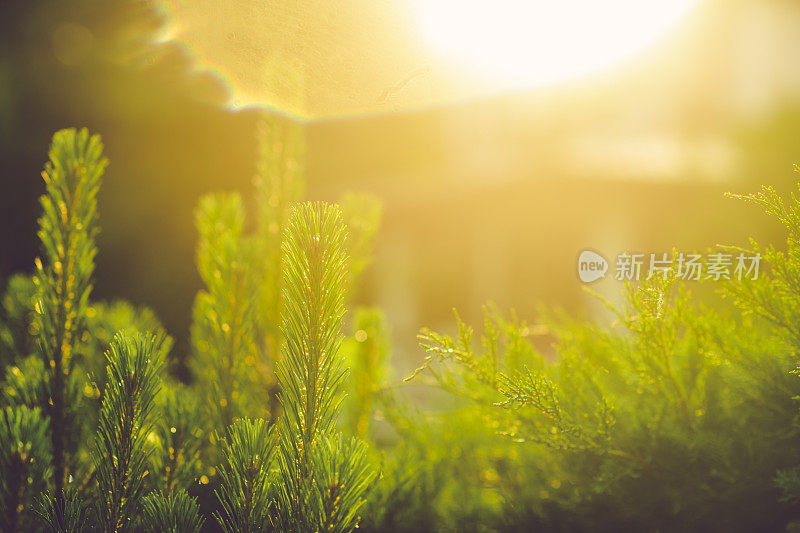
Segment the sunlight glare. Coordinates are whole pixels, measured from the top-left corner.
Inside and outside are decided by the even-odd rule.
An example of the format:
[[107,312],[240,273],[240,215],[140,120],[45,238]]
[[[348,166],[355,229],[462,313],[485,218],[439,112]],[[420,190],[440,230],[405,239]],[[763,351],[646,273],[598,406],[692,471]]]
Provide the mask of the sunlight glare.
[[464,68],[472,70],[488,78],[489,83],[506,88],[520,88],[538,86],[590,73],[628,59],[666,33],[696,4],[698,0],[668,0],[654,1],[632,0],[491,0],[417,0],[422,35],[433,51]]

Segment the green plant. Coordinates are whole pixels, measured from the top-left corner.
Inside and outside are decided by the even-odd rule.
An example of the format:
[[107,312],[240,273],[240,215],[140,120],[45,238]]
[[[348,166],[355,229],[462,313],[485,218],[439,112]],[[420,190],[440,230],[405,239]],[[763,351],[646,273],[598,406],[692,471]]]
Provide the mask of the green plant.
[[282,332],[287,347],[276,372],[282,391],[281,401],[283,416],[279,424],[280,460],[281,473],[278,494],[278,514],[281,529],[288,531],[350,531],[357,523],[356,513],[363,501],[363,495],[371,475],[363,465],[365,450],[361,445],[330,440],[341,401],[341,383],[345,372],[338,351],[342,339],[340,333],[347,282],[346,228],[339,209],[321,204],[304,204],[293,209],[284,243],[286,257],[284,284],[286,295]]
[[[193,335],[199,373],[192,387],[175,382],[164,363],[172,344],[151,312],[119,302],[109,305],[89,301],[93,265],[97,187],[105,162],[99,137],[67,129],[56,134],[44,175],[47,185],[39,233],[47,261],[37,261],[35,278],[13,277],[3,301],[4,313],[0,336],[4,377],[0,386],[3,420],[0,426],[0,462],[8,474],[0,482],[4,529],[44,527],[48,531],[198,531],[206,521],[187,489],[198,490],[210,480],[202,473],[204,457],[222,457],[215,484],[221,507],[215,514],[219,524],[229,531],[321,528],[327,531],[348,531],[357,525],[357,513],[371,477],[363,444],[337,439],[331,430],[340,398],[323,379],[314,408],[302,411],[307,418],[281,422],[285,444],[296,443],[297,430],[304,445],[302,491],[295,496],[312,515],[297,516],[281,525],[278,478],[286,474],[273,467],[272,455],[292,456],[293,450],[278,447],[272,434],[277,415],[269,399],[261,341],[269,329],[260,320],[260,283],[271,274],[258,271],[266,250],[257,236],[243,236],[243,212],[238,196],[206,197],[197,212],[201,238],[197,260],[208,289],[197,297]],[[276,254],[282,266],[271,272],[295,272],[279,283],[270,278],[273,287],[302,285],[301,275],[324,283],[314,286],[313,310],[290,299],[285,324],[293,323],[302,314],[335,311],[310,343],[293,327],[282,331],[288,347],[303,344],[305,352],[290,351],[289,360],[317,376],[341,377],[341,361],[336,352],[347,286],[343,282],[346,234],[339,210],[320,204],[298,207],[295,221],[279,232],[300,247]],[[281,396],[283,410],[295,414],[306,397],[296,390]],[[271,421],[241,419],[241,415],[269,413]],[[37,338],[37,356],[29,355],[30,336]],[[361,229],[373,234],[374,215]],[[93,446],[86,446],[87,436],[97,428]],[[318,254],[320,241],[333,246]],[[362,236],[359,246],[366,246],[371,236]],[[283,380],[288,388],[292,377],[284,374]],[[275,349],[285,341],[272,340]]]
[[266,387],[262,387],[257,364],[259,360],[255,336],[255,280],[251,273],[254,268],[256,257],[252,242],[243,237],[244,211],[239,195],[212,195],[203,198],[197,211],[197,224],[200,235],[197,257],[199,272],[208,289],[197,294],[193,312],[192,340],[195,354],[194,365],[198,385],[210,391],[206,407],[214,427],[228,428],[237,417],[266,406]]
[[[478,440],[483,459],[477,461],[474,475],[506,503],[499,506],[488,500],[482,511],[499,527],[583,530],[722,530],[731,531],[780,530],[797,517],[796,476],[799,453],[796,399],[800,390],[796,375],[798,339],[795,333],[800,257],[797,253],[800,228],[797,199],[788,207],[769,189],[751,198],[785,223],[789,233],[786,253],[754,244],[750,253],[762,253],[770,269],[757,280],[730,281],[723,288],[723,296],[731,297],[739,309],[729,309],[719,300],[713,309],[695,303],[690,292],[672,277],[626,286],[627,305],[620,307],[609,306],[615,319],[612,328],[557,317],[535,327],[487,308],[480,343],[473,342],[473,329],[457,319],[458,335],[451,336],[423,330],[419,338],[429,357],[413,376],[430,376],[437,387],[452,393],[457,411],[447,413],[446,425],[481,424],[487,431]],[[545,354],[535,347],[534,331],[543,331],[555,338],[555,354]]]
[[246,533],[264,531],[274,526],[271,514],[274,509],[270,487],[272,475],[271,471],[275,445],[269,426],[263,419],[254,420],[238,419],[229,429],[222,451],[223,462],[219,469],[220,485],[216,492],[223,508],[215,515],[223,530],[229,533],[238,532]]
[[66,489],[61,500],[57,501],[47,493],[43,494],[38,506],[35,510],[39,517],[44,530],[50,533],[79,533],[90,529],[89,515],[87,507],[74,490]]
[[[800,197],[785,201],[769,188],[747,198],[778,218],[789,232],[785,250],[753,243],[747,253],[760,255],[769,268],[757,279],[722,283],[723,298],[704,306],[672,275],[625,287],[626,304],[610,306],[611,326],[550,314],[534,326],[487,306],[480,336],[457,316],[455,335],[423,330],[419,340],[428,357],[411,378],[433,386],[441,393],[430,407],[419,408],[404,388],[390,383],[387,321],[378,309],[359,309],[341,334],[355,278],[369,262],[381,210],[369,195],[345,195],[342,207],[321,203],[297,203],[301,188],[301,135],[292,125],[277,124],[263,131],[256,231],[247,234],[244,205],[239,195],[208,195],[197,208],[198,266],[205,285],[194,306],[192,336],[194,382],[180,384],[168,371],[171,342],[152,313],[123,303],[91,302],[97,188],[104,165],[99,138],[73,130],[56,133],[45,173],[46,187],[39,235],[44,247],[33,278],[16,275],[7,284],[0,323],[0,505],[3,530],[87,531],[200,531],[217,525],[225,531],[409,531],[638,530],[725,531],[784,530],[800,519],[800,380],[797,375],[800,336]],[[542,334],[555,342],[543,350]]]
[[96,196],[107,161],[102,155],[102,144],[98,136],[91,136],[84,130],[62,130],[54,135],[49,154],[50,158],[42,175],[46,185],[46,194],[41,197],[42,215],[39,221],[39,233],[44,259],[37,259],[34,281],[37,287],[36,309],[39,332],[37,342],[38,351],[47,369],[47,383],[50,431],[52,440],[53,474],[56,501],[60,501],[71,455],[75,449],[75,442],[65,442],[67,418],[66,385],[73,368],[71,358],[84,326],[94,267],[97,208]]
[[6,407],[0,411],[0,442],[4,445],[0,451],[0,470],[3,474],[0,484],[0,501],[4,510],[3,515],[0,520],[4,530],[11,531],[30,528],[33,521],[30,510],[33,501],[43,490],[52,468],[50,461],[50,445],[48,437],[46,420],[42,417],[39,408],[30,408],[26,406]]
[[165,496],[154,492],[146,496],[143,500],[142,518],[143,530],[148,533],[193,533],[201,531],[204,521],[201,516],[196,502],[183,491],[179,491],[172,495]]
[[147,475],[148,457],[145,441],[153,425],[152,415],[156,396],[161,385],[158,374],[160,369],[160,339],[156,337],[132,337],[118,336],[112,344],[107,356],[107,387],[104,395],[95,445],[94,463],[99,485],[99,513],[103,531],[110,532],[130,529],[145,487],[144,480]]

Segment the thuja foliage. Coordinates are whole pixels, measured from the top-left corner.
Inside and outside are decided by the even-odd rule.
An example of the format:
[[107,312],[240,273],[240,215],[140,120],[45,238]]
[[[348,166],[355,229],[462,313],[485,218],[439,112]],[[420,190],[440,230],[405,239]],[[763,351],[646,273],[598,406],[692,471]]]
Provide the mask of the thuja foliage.
[[[336,206],[296,203],[303,184],[294,158],[300,138],[291,126],[264,128],[257,205],[261,221],[254,234],[246,234],[242,201],[237,195],[212,195],[202,200],[196,216],[199,231],[198,266],[207,288],[197,296],[192,330],[195,374],[191,384],[178,383],[170,374],[169,353],[173,344],[151,312],[122,303],[93,302],[90,297],[97,231],[97,193],[106,163],[99,138],[81,129],[56,132],[45,169],[39,236],[42,242],[42,258],[36,260],[34,277],[17,276],[8,281],[0,324],[0,466],[0,506],[2,531],[199,531],[217,525],[227,531],[349,531],[358,525],[359,512],[374,475],[365,444],[342,435],[335,424],[343,394],[340,385],[345,369],[345,355],[339,353],[346,300],[352,292],[351,252],[363,267],[380,213],[372,198],[353,195],[347,203],[361,206],[346,217]],[[217,500],[201,509],[196,496]]]
[[[781,531],[800,516],[797,466],[800,455],[798,348],[797,321],[800,316],[800,204],[795,197],[787,204],[770,188],[744,198],[761,204],[788,228],[785,251],[752,243],[751,253],[761,253],[768,267],[758,280],[727,281],[713,309],[695,302],[690,292],[672,275],[625,287],[626,305],[610,306],[614,319],[611,328],[556,317],[534,326],[487,307],[481,337],[476,340],[473,328],[457,319],[457,334],[450,336],[424,329],[419,338],[429,357],[414,376],[425,377],[458,399],[451,413],[435,422],[447,429],[478,425],[486,430],[452,439],[445,428],[437,439],[428,434],[414,437],[429,446],[429,458],[448,445],[471,451],[474,461],[459,477],[472,477],[480,490],[472,493],[444,482],[431,497],[438,500],[434,521],[461,526],[464,515],[472,515],[499,529],[590,530]],[[449,510],[450,489],[473,500],[473,509]],[[554,340],[553,352],[542,352],[535,340],[543,333]],[[450,475],[460,466],[444,454],[437,465]]]

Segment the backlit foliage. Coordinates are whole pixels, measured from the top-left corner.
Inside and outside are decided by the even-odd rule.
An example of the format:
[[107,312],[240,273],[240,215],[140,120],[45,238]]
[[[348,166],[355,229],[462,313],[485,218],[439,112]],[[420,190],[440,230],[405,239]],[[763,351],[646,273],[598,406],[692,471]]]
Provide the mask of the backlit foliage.
[[[47,188],[39,231],[45,259],[37,260],[35,278],[14,277],[6,288],[0,332],[2,355],[0,458],[5,474],[0,481],[4,530],[43,528],[48,531],[199,531],[212,515],[226,531],[349,531],[357,525],[359,509],[372,476],[364,444],[338,437],[332,429],[341,396],[331,388],[345,370],[337,350],[347,290],[344,280],[347,234],[339,208],[318,203],[291,208],[301,183],[291,162],[261,165],[270,182],[259,185],[262,197],[263,232],[250,236],[244,233],[244,209],[237,195],[216,195],[203,198],[196,214],[200,238],[197,264],[207,288],[197,296],[192,332],[196,374],[193,384],[180,384],[169,374],[168,355],[172,344],[151,312],[120,302],[109,304],[90,301],[99,178],[106,164],[99,137],[67,129],[56,134],[44,175]],[[287,506],[278,481],[297,472],[281,472],[275,457],[294,457],[298,441],[304,451],[300,476]],[[317,376],[314,400],[292,385],[295,370],[302,367],[308,376]],[[377,219],[374,208],[357,233],[359,249],[368,250]],[[287,373],[279,380],[269,373],[281,347],[287,346]],[[219,503],[202,510],[191,494],[212,487]],[[271,323],[299,324],[300,316],[317,317],[322,312],[327,321],[277,330]],[[263,284],[270,285],[281,305],[265,314]],[[302,502],[302,515],[283,512],[296,501]],[[279,422],[276,408],[279,393],[286,416]],[[304,304],[293,297],[310,289]],[[278,224],[277,240],[268,242],[274,225]],[[269,195],[286,194],[276,206]],[[297,213],[289,225],[290,208]],[[281,395],[278,382],[288,391]]]
[[[787,227],[786,248],[751,243],[749,254],[760,253],[768,267],[757,280],[728,281],[710,305],[699,301],[674,275],[624,286],[625,304],[609,305],[608,321],[584,322],[549,311],[532,324],[487,305],[482,326],[475,329],[457,317],[450,334],[424,329],[418,338],[426,358],[405,383],[391,380],[389,321],[378,308],[347,309],[357,294],[357,278],[370,263],[382,209],[371,195],[346,194],[339,205],[301,201],[303,137],[296,124],[266,122],[261,130],[262,154],[256,181],[255,224],[248,224],[244,200],[235,193],[203,197],[195,215],[198,231],[197,266],[204,285],[194,304],[189,380],[180,383],[174,373],[172,343],[151,311],[124,303],[91,301],[98,186],[105,162],[99,137],[68,129],[53,136],[40,221],[41,257],[32,276],[11,277],[2,296],[0,337],[0,523],[4,530],[105,531],[347,532],[357,528],[369,531],[743,531],[786,530],[800,517],[800,378],[797,374],[800,328],[800,200],[784,200],[769,188],[744,199],[757,203]],[[431,403],[422,407],[414,397],[422,387]]]

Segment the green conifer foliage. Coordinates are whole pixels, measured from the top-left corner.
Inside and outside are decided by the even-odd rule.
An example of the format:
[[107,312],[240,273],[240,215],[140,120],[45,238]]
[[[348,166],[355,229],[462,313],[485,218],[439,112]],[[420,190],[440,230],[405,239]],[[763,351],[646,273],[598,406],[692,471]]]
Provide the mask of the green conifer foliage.
[[111,302],[92,302],[86,311],[86,326],[80,341],[75,350],[76,363],[91,377],[90,387],[97,390],[86,390],[86,396],[94,400],[99,400],[105,388],[106,366],[105,354],[117,333],[122,332],[131,335],[153,333],[162,338],[161,353],[166,356],[172,346],[172,338],[167,335],[161,323],[152,310],[143,306],[134,306],[125,301],[115,301]]
[[46,408],[42,400],[48,398],[44,387],[46,383],[46,371],[39,355],[32,355],[20,360],[14,365],[7,368],[0,392],[4,405],[22,405],[32,408],[39,407]]
[[60,501],[56,501],[49,493],[44,493],[41,500],[35,510],[38,515],[42,526],[47,533],[80,533],[93,530],[93,523],[89,520],[90,514],[89,510],[78,493],[70,488],[66,488]]
[[7,365],[11,365],[18,358],[35,352],[31,336],[35,334],[33,330],[33,316],[35,303],[37,299],[37,289],[31,277],[27,275],[17,274],[9,278],[0,309],[0,372],[4,372]]
[[[302,137],[295,125],[276,123],[263,131],[255,233],[246,235],[243,202],[238,195],[207,196],[198,207],[198,267],[206,287],[196,300],[192,333],[196,378],[192,385],[174,383],[163,366],[170,344],[153,314],[124,303],[89,302],[93,266],[97,187],[105,164],[99,139],[71,129],[56,134],[44,175],[47,187],[40,222],[41,256],[33,279],[20,275],[9,280],[0,315],[0,521],[3,530],[90,531],[193,531],[220,526],[226,532],[269,531],[434,530],[783,531],[800,517],[800,382],[797,357],[800,343],[800,200],[783,201],[771,188],[747,197],[778,218],[788,230],[786,249],[751,245],[766,263],[759,279],[726,282],[723,292],[736,306],[701,306],[672,274],[625,287],[626,304],[614,307],[610,326],[551,316],[534,326],[487,307],[480,334],[457,317],[453,335],[424,330],[419,338],[428,358],[415,376],[451,393],[431,411],[415,410],[395,388],[386,387],[389,348],[386,321],[378,310],[360,310],[352,320],[352,336],[344,342],[341,329],[354,278],[369,261],[381,210],[370,196],[345,195],[342,209],[321,203],[296,204],[302,184]],[[387,448],[371,425],[378,409],[397,433],[395,446]],[[382,463],[381,481],[375,484],[371,459]],[[87,433],[96,430],[90,462]],[[206,507],[213,488],[219,507]],[[553,350],[542,351],[544,333]]]
[[208,424],[203,418],[199,395],[189,387],[180,383],[165,380],[164,385],[156,398],[155,419],[153,431],[147,438],[152,450],[149,481],[149,488],[170,497],[182,490],[187,490],[201,476],[202,462],[202,447]]
[[283,390],[282,407],[289,410],[286,418],[307,450],[318,434],[330,431],[338,407],[340,382],[344,372],[338,352],[341,341],[341,322],[345,312],[344,295],[348,280],[348,258],[345,251],[346,231],[339,208],[319,203],[294,207],[284,243],[286,258],[284,269],[285,311],[282,331],[286,340],[285,361],[277,371]]
[[[759,403],[765,418],[772,421],[773,438],[783,439],[784,433],[794,434],[798,427],[797,418],[787,427],[779,427],[780,420],[797,413],[797,401],[800,397],[797,385],[800,366],[796,359],[800,343],[800,224],[800,194],[794,192],[787,203],[772,187],[763,187],[759,193],[745,196],[733,195],[738,198],[757,204],[783,224],[787,231],[786,247],[783,251],[773,246],[763,247],[753,240],[747,254],[761,254],[770,268],[756,280],[747,282],[732,280],[725,288],[743,313],[761,317],[776,328],[779,337],[785,344],[786,355],[782,357],[771,357],[761,351],[753,351],[761,357],[749,359],[739,358],[740,364],[746,364],[748,369],[745,391],[764,389],[759,383],[771,384],[771,388],[767,396],[749,396]],[[782,492],[782,500],[797,507],[800,502],[800,456],[796,462],[781,469],[776,473],[775,482]],[[787,358],[792,367],[790,372],[786,373]],[[800,452],[800,446],[793,446],[795,452]]]
[[31,512],[32,504],[46,488],[46,481],[52,472],[47,423],[41,415],[39,408],[32,408],[22,405],[0,409],[0,441],[3,445],[0,449],[0,506],[1,511],[0,522],[3,531],[29,530],[35,522]]
[[198,293],[193,312],[192,340],[195,351],[194,365],[199,386],[209,392],[207,406],[215,427],[227,429],[236,418],[263,406],[266,392],[259,387],[260,381],[256,364],[259,358],[255,338],[256,285],[252,272],[255,251],[251,242],[243,237],[244,211],[240,197],[234,194],[224,195],[208,195],[201,200],[196,217],[200,238],[197,254],[198,267],[207,290]]
[[[98,137],[70,130],[56,134],[45,174],[49,192],[42,200],[44,212],[40,222],[44,254],[33,279],[20,276],[11,279],[4,297],[0,341],[3,350],[0,398],[6,424],[0,431],[4,472],[12,474],[1,479],[5,529],[36,529],[36,522],[47,531],[198,531],[205,518],[187,492],[201,478],[202,450],[208,433],[223,428],[222,419],[233,419],[232,436],[221,441],[222,465],[215,483],[223,507],[215,516],[229,531],[279,529],[277,469],[271,465],[277,439],[271,436],[270,423],[236,418],[243,413],[266,413],[268,398],[263,363],[258,315],[259,287],[264,275],[259,235],[243,236],[243,211],[239,197],[220,195],[203,200],[197,214],[201,237],[197,263],[209,289],[198,297],[194,337],[202,363],[210,363],[210,372],[191,387],[173,382],[161,365],[172,345],[154,315],[144,308],[137,309],[124,302],[102,303],[89,301],[94,246],[97,186],[104,162]],[[339,530],[353,528],[368,476],[363,445],[319,434],[324,443],[311,448],[305,459],[310,476],[304,479],[303,508],[314,511],[306,522],[294,521],[287,530],[305,526]],[[68,482],[59,488],[51,451],[59,441],[64,452],[64,469]],[[325,428],[332,427],[334,416],[323,409]],[[229,397],[234,407],[225,414],[221,400]],[[200,406],[205,402],[215,407],[210,418]],[[86,436],[97,428],[94,443]],[[216,389],[206,386],[213,381],[222,384]],[[168,390],[157,394],[163,382]],[[59,437],[53,430],[59,419]],[[328,487],[327,497],[318,482]]]
[[[779,480],[790,497],[791,475],[781,465],[794,465],[798,453],[795,398],[800,392],[800,384],[792,372],[796,365],[796,351],[787,348],[792,329],[783,328],[788,337],[777,336],[771,325],[750,315],[726,316],[693,303],[690,293],[673,278],[655,279],[627,288],[627,305],[616,309],[615,329],[563,319],[538,328],[488,312],[482,342],[472,342],[472,329],[460,321],[456,337],[424,331],[419,338],[430,355],[422,369],[441,387],[468,401],[459,415],[451,413],[442,423],[457,429],[460,424],[481,424],[501,440],[480,442],[474,476],[485,476],[487,485],[511,503],[504,506],[485,501],[481,513],[496,516],[493,520],[549,529],[643,530],[655,526],[668,530],[710,530],[747,531],[784,527],[795,511],[781,503],[774,476],[784,471]],[[754,283],[737,281],[729,288],[739,299],[755,295],[769,298],[770,308],[790,318],[795,289],[775,290],[782,273],[797,267],[781,266],[780,258],[770,258],[778,273]],[[556,337],[557,356],[545,357],[532,344],[531,331],[542,328]],[[462,450],[470,445],[465,431],[458,442]],[[747,302],[743,307],[749,312],[760,309]]]
[[307,518],[316,519],[312,531],[346,533],[356,528],[360,519],[359,513],[365,501],[365,496],[374,477],[372,468],[367,459],[367,445],[356,438],[345,438],[340,434],[322,437],[315,445],[311,453],[313,476],[313,485],[309,500],[309,507],[312,512]]
[[91,277],[94,267],[97,208],[96,196],[107,161],[102,155],[103,146],[98,135],[90,137],[87,130],[60,130],[54,135],[49,154],[50,159],[42,173],[46,186],[46,192],[41,198],[43,213],[39,220],[38,234],[42,244],[43,257],[36,260],[35,282],[38,288],[37,317],[39,323],[38,350],[48,370],[49,413],[56,499],[60,499],[67,471],[66,445],[65,398],[66,383],[71,372],[73,350],[80,337],[84,325],[86,308],[91,288]]
[[[18,275],[9,282],[3,301],[3,325],[0,329],[4,351],[0,399],[7,424],[0,432],[0,448],[8,450],[9,472],[24,474],[24,484],[6,492],[16,517],[7,529],[35,529],[31,514],[35,510],[43,527],[49,531],[83,531],[95,527],[106,530],[131,529],[130,515],[138,506],[146,470],[147,453],[144,442],[150,431],[149,414],[157,387],[160,362],[171,342],[162,333],[157,337],[140,337],[136,332],[161,329],[155,317],[145,309],[138,310],[125,303],[101,304],[89,302],[95,247],[97,208],[96,195],[105,165],[99,136],[89,136],[88,131],[64,130],[55,134],[43,175],[47,192],[41,199],[43,214],[39,220],[43,257],[37,260],[33,279]],[[109,353],[108,372],[100,357],[115,330],[128,331],[128,336],[118,335]],[[91,454],[91,440],[86,437],[100,424]],[[89,501],[98,502],[98,513],[90,512]],[[103,408],[94,408],[98,397],[103,396]],[[30,339],[35,339],[37,355],[29,355],[33,344]],[[27,487],[35,487],[36,499]],[[13,474],[6,480],[16,484]]]
[[99,488],[99,514],[102,530],[108,532],[127,531],[131,530],[143,496],[145,478],[148,474],[148,453],[145,440],[152,429],[153,421],[152,417],[156,395],[161,385],[159,374],[162,339],[152,335],[123,336],[117,335],[107,353],[107,385],[103,401],[95,444],[94,460]]
[[319,203],[305,203],[293,208],[284,242],[284,314],[282,332],[286,345],[277,372],[282,392],[281,403],[284,414],[279,424],[280,462],[280,479],[277,487],[279,528],[283,531],[351,530],[357,523],[356,515],[371,475],[363,465],[365,449],[361,446],[332,442],[335,421],[342,399],[341,393],[344,370],[339,350],[342,338],[340,333],[348,280],[348,258],[345,250],[347,235],[340,208]]
[[273,526],[271,483],[273,475],[270,471],[275,448],[270,427],[263,419],[252,420],[239,418],[231,427],[222,445],[223,462],[219,469],[220,485],[216,492],[222,506],[222,511],[215,515],[223,530],[228,533],[253,533],[270,530]]
[[204,520],[200,515],[197,503],[184,491],[179,491],[171,495],[167,496],[154,492],[149,494],[143,498],[141,522],[144,533],[196,533],[202,530]]

